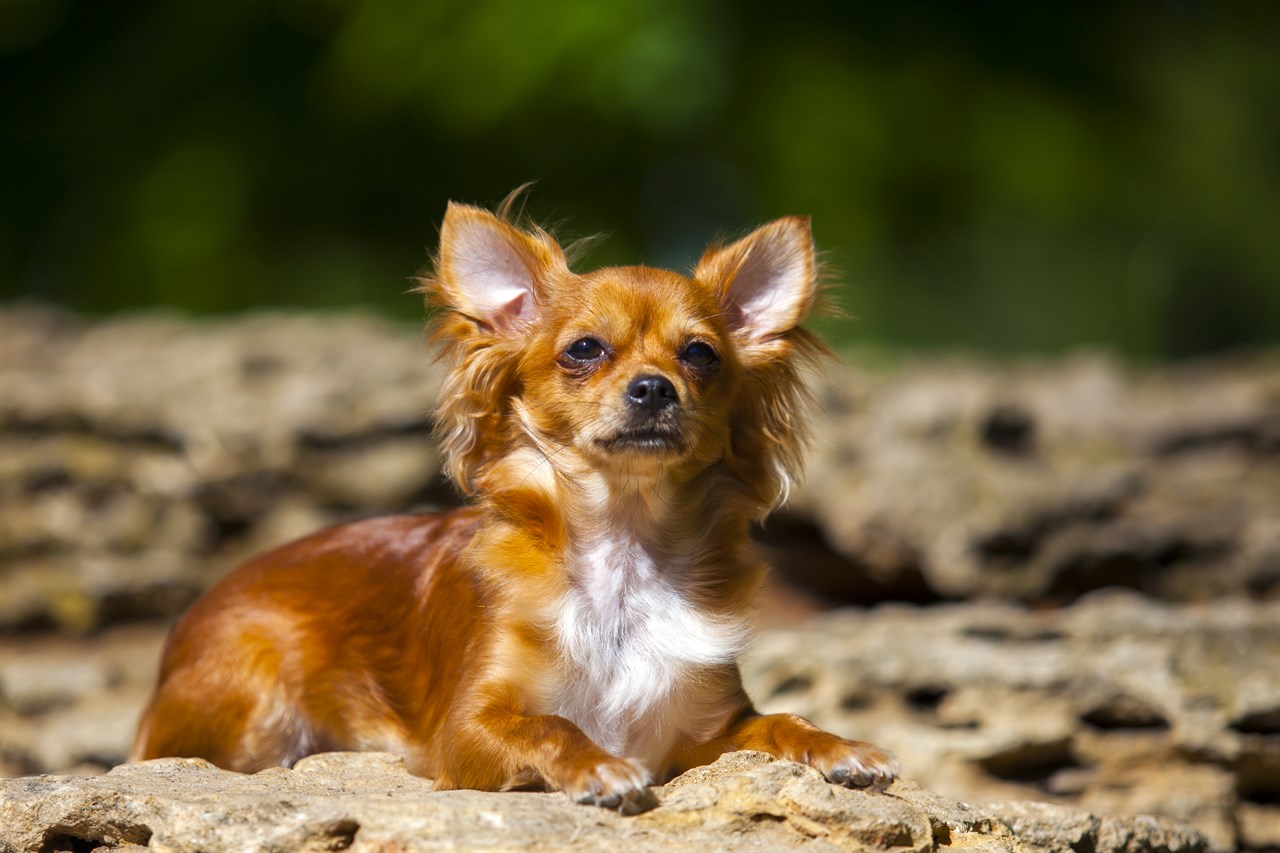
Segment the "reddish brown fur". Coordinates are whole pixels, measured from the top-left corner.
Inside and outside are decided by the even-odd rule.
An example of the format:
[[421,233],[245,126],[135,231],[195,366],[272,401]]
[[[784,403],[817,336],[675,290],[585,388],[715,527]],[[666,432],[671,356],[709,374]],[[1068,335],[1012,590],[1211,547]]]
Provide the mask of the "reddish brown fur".
[[[451,206],[442,230],[440,259],[423,288],[440,312],[434,335],[448,370],[437,414],[450,475],[476,506],[444,514],[377,519],[326,530],[251,561],[214,587],[178,622],[166,647],[157,688],[140,724],[132,758],[197,755],[234,770],[253,771],[328,749],[388,750],[405,756],[413,772],[435,778],[438,788],[561,788],[578,799],[618,807],[649,782],[711,760],[728,749],[749,748],[812,764],[836,782],[884,787],[897,771],[892,759],[869,745],[838,738],[790,715],[758,716],[744,694],[730,642],[723,660],[712,651],[672,658],[671,702],[608,730],[645,752],[645,766],[602,748],[583,732],[600,721],[553,714],[583,677],[609,695],[636,690],[573,657],[575,625],[560,619],[572,602],[597,599],[618,574],[663,578],[625,601],[605,599],[588,616],[645,629],[643,601],[673,601],[689,625],[713,638],[744,622],[765,570],[748,539],[748,527],[780,500],[797,474],[807,434],[805,368],[824,352],[816,338],[796,325],[812,303],[815,276],[807,220],[781,220],[728,247],[710,249],[691,278],[640,266],[575,275],[554,240],[474,208]],[[666,377],[679,405],[645,416],[643,430],[663,429],[660,449],[632,449],[625,436],[638,417],[632,381],[643,375]],[[606,343],[606,354],[587,365],[567,356],[571,343],[586,337]],[[719,359],[709,368],[687,356],[690,340],[711,345]],[[656,632],[652,646],[680,656],[679,640]],[[645,717],[677,732],[652,741]],[[641,666],[648,645],[619,651]],[[756,281],[775,298],[751,303]]]

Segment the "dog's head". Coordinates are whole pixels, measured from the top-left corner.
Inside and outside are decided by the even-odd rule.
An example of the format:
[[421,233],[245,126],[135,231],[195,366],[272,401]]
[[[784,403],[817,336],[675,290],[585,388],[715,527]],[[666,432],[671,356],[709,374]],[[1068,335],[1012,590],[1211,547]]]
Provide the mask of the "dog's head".
[[797,217],[778,220],[729,245],[709,249],[690,277],[649,267],[615,267],[582,274],[572,272],[561,247],[542,229],[519,227],[482,209],[453,203],[445,214],[437,263],[422,287],[441,312],[435,334],[450,367],[437,412],[452,478],[465,491],[492,488],[482,475],[494,462],[519,448],[534,449],[546,463],[569,476],[587,470],[636,482],[661,476],[689,478],[717,464],[748,487],[763,509],[781,497],[798,468],[807,427],[802,366],[823,350],[817,339],[797,326],[814,302],[816,271],[808,220]]

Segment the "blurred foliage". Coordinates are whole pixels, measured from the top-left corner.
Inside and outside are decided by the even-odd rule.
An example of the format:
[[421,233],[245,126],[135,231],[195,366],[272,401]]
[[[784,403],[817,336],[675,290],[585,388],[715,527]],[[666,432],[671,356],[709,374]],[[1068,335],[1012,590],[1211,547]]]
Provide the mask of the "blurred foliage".
[[879,343],[1050,352],[1081,344],[1104,344],[1143,358],[1173,357],[1280,338],[1280,3],[1169,2],[1091,4],[682,0],[165,0],[0,0],[0,297],[36,297],[93,312],[159,305],[206,313],[262,306],[368,306],[410,318],[421,313],[407,279],[429,255],[446,198],[493,204],[519,183],[539,180],[527,211],[568,238],[609,229],[586,263],[638,262],[687,267],[707,241],[779,215],[807,212],[840,282],[836,298],[852,317],[829,325],[835,336]]

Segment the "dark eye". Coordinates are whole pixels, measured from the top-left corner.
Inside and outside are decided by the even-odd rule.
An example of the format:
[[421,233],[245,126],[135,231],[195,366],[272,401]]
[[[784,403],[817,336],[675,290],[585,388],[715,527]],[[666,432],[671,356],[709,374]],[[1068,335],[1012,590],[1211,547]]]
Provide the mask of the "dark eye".
[[604,355],[605,349],[601,342],[593,338],[586,337],[575,341],[565,350],[564,355],[573,361],[582,362],[589,362],[596,361]]
[[679,358],[686,363],[694,367],[703,368],[711,366],[718,361],[718,357],[711,346],[698,340],[689,344],[681,351]]

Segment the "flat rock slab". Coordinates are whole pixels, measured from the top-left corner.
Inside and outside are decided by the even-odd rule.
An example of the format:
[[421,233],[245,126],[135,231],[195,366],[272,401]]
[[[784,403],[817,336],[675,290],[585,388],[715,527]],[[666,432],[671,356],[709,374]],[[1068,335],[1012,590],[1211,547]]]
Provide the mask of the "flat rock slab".
[[309,757],[292,769],[278,768],[251,775],[233,774],[196,759],[164,759],[119,767],[104,776],[29,777],[0,781],[0,851],[124,850],[144,848],[157,851],[280,851],[555,850],[916,851],[1146,851],[1206,851],[1206,839],[1183,825],[1156,817],[1100,818],[1074,809],[1039,803],[1006,803],[978,807],[947,800],[909,782],[898,782],[883,796],[830,786],[811,768],[750,752],[738,752],[683,775],[657,791],[659,807],[633,818],[572,803],[560,794],[531,793],[435,792],[430,781],[410,775],[399,758],[384,754],[333,753]]

